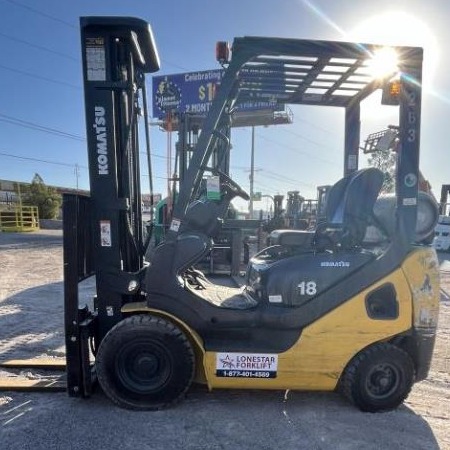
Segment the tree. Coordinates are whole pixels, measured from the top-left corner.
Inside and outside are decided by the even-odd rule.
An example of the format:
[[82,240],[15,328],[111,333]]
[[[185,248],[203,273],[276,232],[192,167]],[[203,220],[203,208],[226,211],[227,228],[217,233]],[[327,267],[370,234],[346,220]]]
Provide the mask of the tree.
[[36,173],[33,178],[30,186],[25,194],[24,203],[30,205],[38,207],[39,215],[40,219],[55,219],[58,215],[62,202],[61,195],[57,193],[56,189],[46,186],[41,176]]
[[373,152],[368,160],[370,166],[380,169],[385,175],[381,191],[383,193],[390,193],[395,191],[395,176],[397,156],[398,139],[394,136],[389,145],[377,145],[374,152]]
[[395,174],[397,163],[397,158],[400,142],[398,134],[398,126],[389,125],[388,129],[371,134],[367,137],[365,149],[369,149],[371,155],[368,161],[370,165],[379,169],[384,173],[384,181],[380,191],[384,193],[395,192]]

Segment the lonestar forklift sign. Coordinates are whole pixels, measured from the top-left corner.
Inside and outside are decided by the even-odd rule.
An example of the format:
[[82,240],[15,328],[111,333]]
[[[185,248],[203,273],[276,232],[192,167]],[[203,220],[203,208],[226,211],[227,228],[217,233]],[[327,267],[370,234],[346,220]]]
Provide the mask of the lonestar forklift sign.
[[221,377],[267,378],[276,378],[278,362],[278,354],[252,354],[230,353],[217,353],[216,360],[216,376]]

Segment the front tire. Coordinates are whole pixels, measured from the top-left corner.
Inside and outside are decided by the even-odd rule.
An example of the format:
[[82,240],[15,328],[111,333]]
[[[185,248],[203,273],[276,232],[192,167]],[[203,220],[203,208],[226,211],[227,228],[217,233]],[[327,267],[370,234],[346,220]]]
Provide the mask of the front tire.
[[109,331],[100,344],[95,363],[98,381],[106,395],[115,403],[121,407],[137,410],[158,410],[178,402],[188,390],[193,380],[195,367],[194,354],[191,344],[182,331],[170,322],[158,317],[147,315],[137,315],[122,320]]
[[412,387],[414,380],[414,365],[410,356],[404,351],[399,348],[387,343],[380,343],[367,348],[356,355],[347,366],[341,378],[340,387],[344,395],[362,411],[373,412],[395,409],[406,399]]

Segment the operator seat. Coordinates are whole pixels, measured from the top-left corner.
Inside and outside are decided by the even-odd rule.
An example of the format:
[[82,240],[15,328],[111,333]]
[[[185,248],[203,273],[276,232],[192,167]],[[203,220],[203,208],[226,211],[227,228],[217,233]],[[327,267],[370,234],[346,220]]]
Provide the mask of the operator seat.
[[292,230],[275,230],[270,234],[269,241],[270,245],[280,246],[289,249],[295,253],[301,251],[319,251],[347,249],[359,246],[363,242],[367,227],[375,222],[374,218],[373,209],[383,183],[384,177],[383,172],[375,168],[366,168],[354,172],[343,178],[333,185],[328,194],[325,211],[326,215],[325,221],[319,223],[314,231]]
[[382,171],[373,167],[359,170],[354,172],[338,181],[329,191],[326,206],[326,221],[318,224],[313,241],[317,250],[334,250],[354,248],[362,244],[368,226],[374,223],[374,214],[373,209],[384,180],[384,175]]

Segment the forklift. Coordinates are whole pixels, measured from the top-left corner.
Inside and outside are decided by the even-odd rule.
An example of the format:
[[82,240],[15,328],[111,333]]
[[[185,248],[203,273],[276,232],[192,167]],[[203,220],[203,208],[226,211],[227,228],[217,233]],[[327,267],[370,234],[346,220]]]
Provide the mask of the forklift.
[[[439,265],[435,251],[417,233],[421,96],[422,48],[393,46],[399,65],[381,78],[374,78],[367,69],[381,48],[371,44],[262,37],[238,37],[230,45],[218,43],[216,57],[226,70],[203,126],[182,182],[165,238],[146,260],[146,244],[142,227],[139,173],[139,116],[142,111],[146,125],[145,74],[159,70],[158,54],[149,25],[140,19],[119,17],[85,17],[81,19],[85,105],[91,190],[89,198],[71,194],[64,197],[64,265],[67,384],[69,396],[90,397],[95,381],[117,406],[137,410],[157,410],[178,403],[196,382],[209,388],[326,391],[338,390],[361,410],[373,412],[397,408],[407,397],[414,383],[428,377],[437,326],[439,299]],[[232,121],[237,102],[267,100],[288,104],[344,108],[345,128],[343,177],[328,190],[325,218],[314,230],[274,230],[270,246],[249,259],[244,286],[219,285],[195,267],[211,249],[233,198],[250,199],[247,193],[225,172],[211,165],[211,154],[219,141],[230,151],[230,143],[225,131]],[[381,88],[384,102],[399,108],[399,145],[396,177],[395,227],[384,226],[386,218],[373,212],[385,175],[376,168],[359,168],[360,102]],[[79,307],[78,282],[95,274],[96,290],[93,306]],[[367,239],[369,228],[378,230],[378,239]],[[204,183],[212,177],[216,182]]]

